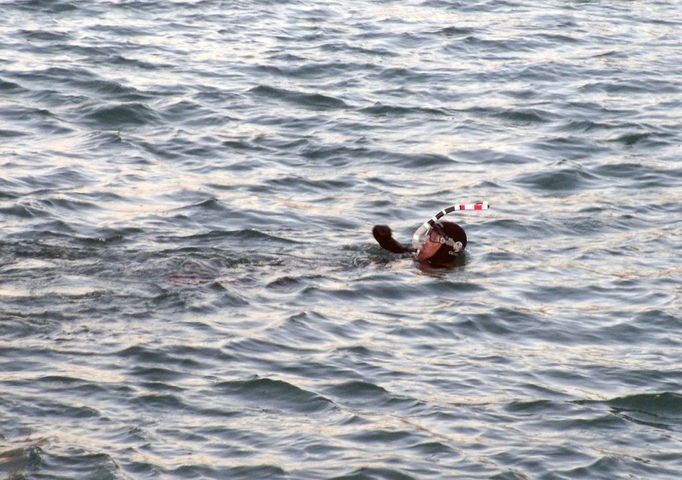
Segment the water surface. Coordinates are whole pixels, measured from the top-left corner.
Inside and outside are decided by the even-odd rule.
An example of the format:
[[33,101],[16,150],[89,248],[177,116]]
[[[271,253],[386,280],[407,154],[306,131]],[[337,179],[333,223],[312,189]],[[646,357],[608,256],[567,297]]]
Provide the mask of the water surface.
[[[682,441],[681,350],[682,211],[680,14],[675,2],[531,2],[359,1],[337,6],[317,1],[91,1],[0,1],[0,478],[451,479],[679,478]],[[453,201],[491,201],[491,211],[457,214],[470,239],[465,259],[453,270],[428,270],[381,250],[370,236],[372,224],[388,223],[405,242],[423,221]]]

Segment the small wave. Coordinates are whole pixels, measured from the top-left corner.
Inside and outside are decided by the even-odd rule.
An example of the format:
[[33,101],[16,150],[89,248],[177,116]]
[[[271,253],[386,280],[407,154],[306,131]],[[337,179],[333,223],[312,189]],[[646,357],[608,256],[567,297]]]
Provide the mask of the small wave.
[[66,32],[60,32],[40,30],[20,30],[19,33],[27,39],[30,40],[35,40],[51,42],[56,42],[69,40],[72,36]]
[[88,91],[99,94],[101,96],[110,97],[121,101],[134,102],[139,102],[147,99],[149,97],[141,93],[132,87],[126,86],[116,81],[101,79],[92,79],[90,80],[82,81],[78,83],[78,87],[82,88]]
[[43,199],[39,201],[41,208],[49,209],[68,210],[74,212],[80,212],[84,213],[89,210],[99,209],[100,205],[96,202],[86,200],[77,198],[71,198],[64,196],[54,196],[52,197]]
[[397,105],[397,106],[378,103],[372,106],[360,109],[360,112],[380,116],[395,116],[418,115],[440,116],[444,116],[448,115],[448,112],[436,108],[405,106]]
[[289,66],[259,65],[257,68],[258,71],[278,76],[294,78],[309,79],[319,79],[342,74],[353,70],[360,71],[366,71],[371,68],[371,65],[336,62],[318,62],[314,63],[305,63],[301,65]]
[[0,129],[0,138],[14,138],[28,135],[28,133],[14,130]]
[[370,467],[361,467],[350,472],[333,477],[333,480],[366,480],[370,479],[383,480],[416,480],[417,477],[414,477],[400,470],[392,468]]
[[23,88],[18,84],[10,81],[4,80],[0,78],[0,91],[5,91],[9,92],[19,90]]
[[585,132],[614,129],[619,127],[620,125],[607,122],[588,119],[570,119],[557,129],[564,131]]
[[76,4],[62,0],[30,0],[32,1],[21,2],[17,2],[21,8],[33,11],[38,11],[44,13],[57,13],[72,12],[80,9]]
[[249,380],[221,382],[215,386],[224,394],[236,396],[248,401],[258,407],[270,407],[304,413],[320,412],[334,406],[332,401],[318,394],[303,389],[285,381],[266,378],[257,378]]
[[[532,157],[519,153],[505,151],[501,151],[497,149],[476,148],[469,150],[463,150],[458,153],[458,158],[464,158],[469,163],[478,164],[482,162],[491,165],[491,168],[497,168],[502,165],[508,164],[515,165],[533,163],[537,160]],[[490,180],[484,180],[485,183]]]
[[10,107],[3,107],[2,113],[4,118],[14,121],[33,121],[37,118],[41,119],[55,119],[56,115],[51,110],[44,108],[39,108],[28,106],[14,106]]
[[185,359],[176,356],[162,350],[156,350],[139,345],[135,345],[112,353],[112,355],[127,359],[132,359],[135,365],[150,364],[157,364],[164,365],[166,369],[168,364],[176,364],[180,366],[185,365]]
[[435,33],[448,37],[456,37],[472,35],[474,32],[474,28],[462,27],[458,27],[450,26],[439,30]]
[[396,152],[391,155],[396,159],[392,162],[394,165],[409,169],[416,169],[420,171],[424,171],[424,169],[431,169],[439,167],[450,166],[459,163],[454,158],[447,155],[428,153],[423,153],[407,154]]
[[352,180],[340,178],[312,180],[311,179],[297,176],[288,176],[283,178],[279,178],[267,181],[268,191],[272,188],[279,187],[279,189],[284,188],[291,188],[300,193],[305,192],[322,192],[326,193],[332,191],[341,191],[352,188],[353,184]]
[[559,408],[559,404],[550,400],[539,399],[535,400],[513,400],[505,405],[505,411],[515,414],[532,415],[542,415],[542,414]]
[[550,193],[567,192],[574,192],[583,188],[590,182],[596,178],[594,175],[578,168],[567,168],[548,171],[543,171],[525,174],[515,178],[515,182],[537,190]]
[[43,216],[43,217],[47,216],[47,213],[31,205],[21,204],[17,204],[7,207],[0,207],[0,213],[3,215],[11,216],[19,218],[28,219],[39,217]]
[[639,394],[615,398],[607,401],[606,403],[613,408],[644,413],[656,418],[674,420],[676,422],[682,418],[682,395],[678,393],[665,392],[661,393]]
[[182,372],[181,372],[167,368],[159,367],[148,367],[137,365],[131,369],[130,373],[135,377],[138,377],[146,381],[157,382],[166,382],[171,383],[178,380],[186,375]]
[[161,68],[168,68],[172,65],[158,63],[154,63],[134,58],[129,58],[128,56],[120,54],[111,54],[108,58],[108,63],[121,66],[138,68],[142,70],[157,70]]
[[[263,147],[255,145],[251,141],[247,140],[238,140],[227,140],[222,142],[222,145],[230,149],[247,152],[250,151],[256,152],[265,150]],[[234,163],[230,165],[230,170],[237,170],[241,168],[249,170],[253,169],[253,163],[243,164],[236,164]],[[211,185],[215,188],[230,189],[232,186],[218,185]]]
[[181,122],[187,125],[199,126],[224,125],[234,119],[223,113],[217,112],[203,105],[193,101],[182,99],[163,108],[162,113],[165,119]]
[[372,444],[379,444],[384,445],[389,444],[394,444],[411,443],[407,440],[415,438],[412,432],[404,430],[395,430],[380,428],[375,429],[367,430],[363,430],[350,434],[344,436],[345,439],[353,441],[363,445]]
[[600,93],[605,92],[611,94],[625,94],[650,93],[659,95],[665,93],[675,93],[679,92],[679,87],[671,82],[656,80],[652,78],[647,79],[626,81],[617,79],[606,81],[599,81],[589,82],[580,87],[580,91],[584,93]]
[[354,158],[375,159],[379,160],[388,158],[391,155],[387,152],[379,149],[372,149],[362,146],[339,145],[325,144],[308,144],[301,150],[300,154],[307,159],[314,160],[325,160],[328,164],[336,166],[342,166],[348,164],[350,160]]
[[475,47],[497,52],[500,51],[510,50],[514,48],[513,42],[506,38],[504,40],[500,40],[489,38],[471,33],[462,39],[469,48]]
[[289,293],[298,291],[305,287],[305,282],[300,278],[286,275],[278,277],[271,281],[266,285],[266,288],[272,290],[280,292]]
[[610,179],[629,179],[634,181],[638,186],[642,182],[647,181],[654,185],[658,182],[658,186],[663,186],[670,182],[672,187],[676,179],[682,179],[682,170],[673,170],[661,169],[642,163],[635,163],[623,161],[623,162],[604,164],[598,166],[592,170],[592,173],[598,176]]
[[410,450],[416,451],[420,455],[426,457],[431,457],[444,455],[445,456],[452,456],[457,455],[456,450],[452,447],[439,441],[424,441],[411,446]]
[[373,383],[359,380],[348,381],[325,389],[326,394],[335,399],[337,403],[346,404],[356,407],[382,407],[402,405],[404,407],[406,402],[411,405],[415,402],[405,397],[395,395],[382,387]]
[[257,87],[252,88],[249,92],[255,95],[281,100],[308,108],[337,109],[346,108],[347,106],[343,100],[333,97],[317,93],[305,93],[261,85]]
[[552,115],[549,112],[537,109],[517,109],[515,110],[505,110],[501,112],[493,113],[493,116],[506,120],[517,123],[529,124],[532,123],[547,123]]
[[130,103],[104,106],[95,108],[84,116],[87,120],[95,122],[99,127],[110,128],[119,128],[123,126],[140,126],[154,124],[158,119],[157,113],[145,104],[134,102]]
[[168,472],[173,474],[179,478],[187,479],[192,478],[221,478],[235,480],[268,479],[277,479],[294,478],[289,476],[285,470],[275,465],[236,466],[227,468],[214,468],[204,465],[183,465],[173,469],[167,469]]
[[486,116],[500,119],[517,124],[525,124],[546,123],[550,121],[554,116],[551,112],[535,108],[513,109],[506,109],[483,107],[476,107],[466,110],[470,113],[479,116]]
[[575,44],[582,43],[585,41],[581,35],[581,37],[564,34],[552,33],[543,33],[537,36],[542,39],[547,41],[549,45],[564,44]]
[[[337,42],[330,42],[320,46],[320,49],[326,51],[348,53],[355,55],[365,55],[375,57],[396,57],[400,55],[389,48],[383,47],[371,47],[354,45],[347,42],[335,41]],[[362,71],[366,72],[379,68],[378,65],[372,64],[366,64],[360,67]],[[359,64],[349,63],[344,64],[344,71],[357,69],[358,65]]]
[[173,211],[194,210],[213,210],[219,212],[224,212],[225,208],[218,199],[214,197],[210,197],[196,202],[189,205],[184,206],[173,209]]
[[181,411],[187,409],[188,405],[179,398],[179,396],[169,393],[150,393],[152,394],[139,395],[134,400],[137,404],[145,408],[156,409],[169,409]]
[[[280,243],[295,244],[299,242],[254,229],[247,228],[236,230],[212,230],[208,232],[194,234],[181,238],[186,241],[207,240],[218,240],[227,238],[236,239],[249,242],[254,241],[260,242],[267,241]],[[177,241],[178,236],[168,237],[168,241]]]
[[[48,392],[52,395],[66,395],[74,397],[82,396],[85,397],[92,397],[96,395],[111,393],[111,384],[108,382],[98,382],[96,378],[91,381],[66,375],[47,375],[34,380],[35,384],[40,387],[43,391]],[[133,388],[121,385],[116,385],[114,388],[119,392],[132,393]]]
[[624,134],[610,140],[611,141],[616,143],[620,143],[627,146],[632,146],[638,143],[641,143],[646,140],[650,138],[652,134],[648,132],[638,132],[636,133],[630,133]]
[[[272,339],[284,344],[289,344],[293,346],[301,346],[305,348],[326,348],[329,344],[333,344],[334,338],[326,332],[326,328],[330,325],[328,318],[317,312],[313,311],[311,312],[303,312],[290,315],[285,320],[275,327],[269,329]],[[296,367],[291,370],[300,374],[304,372],[305,368],[300,369]]]
[[[30,198],[22,199],[13,205],[4,208],[0,208],[4,213],[23,218],[55,218],[67,212],[69,212],[81,215],[100,208],[100,203],[83,198],[69,198],[65,196],[51,196],[51,197],[40,199],[34,199]],[[59,182],[59,175],[55,175],[52,179]]]
[[609,408],[610,412],[623,421],[664,430],[673,430],[679,423],[682,418],[682,394],[671,392],[648,393],[623,396],[604,401],[586,400],[578,400],[573,403],[580,405],[603,405]]
[[401,81],[408,85],[411,82],[432,82],[434,79],[433,74],[413,69],[402,67],[390,67],[382,70],[379,74],[379,78],[386,81],[391,82]]

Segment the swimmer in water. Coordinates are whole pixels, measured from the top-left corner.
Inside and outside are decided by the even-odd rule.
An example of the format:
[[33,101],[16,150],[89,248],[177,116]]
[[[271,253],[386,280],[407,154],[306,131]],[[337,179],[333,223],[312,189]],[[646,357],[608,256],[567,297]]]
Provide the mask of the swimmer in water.
[[457,257],[462,255],[467,243],[466,233],[462,227],[452,222],[437,222],[432,228],[422,244],[419,248],[403,245],[392,237],[392,232],[389,226],[379,225],[374,226],[372,232],[374,237],[381,247],[393,253],[416,253],[416,261],[427,263],[433,267],[447,266],[455,263]]
[[482,202],[472,204],[461,204],[443,209],[432,218],[423,224],[414,234],[411,247],[404,245],[393,238],[391,228],[386,225],[377,225],[373,227],[372,234],[381,247],[393,253],[414,253],[416,260],[434,267],[445,267],[453,265],[458,257],[462,256],[467,243],[467,237],[463,228],[454,222],[440,221],[442,217],[449,213],[459,210],[483,210],[489,208],[489,204]]

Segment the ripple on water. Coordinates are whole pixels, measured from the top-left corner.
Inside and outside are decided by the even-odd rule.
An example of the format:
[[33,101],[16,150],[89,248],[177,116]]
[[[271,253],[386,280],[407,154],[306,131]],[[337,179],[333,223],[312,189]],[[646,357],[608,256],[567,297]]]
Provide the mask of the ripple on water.
[[353,470],[348,473],[333,477],[333,480],[363,480],[367,479],[398,480],[413,480],[416,478],[398,469],[370,467],[362,467]]
[[574,195],[576,191],[583,189],[596,184],[596,178],[592,173],[579,168],[572,167],[568,168],[559,168],[523,174],[515,179],[516,183],[538,191],[540,194],[549,195],[556,195],[562,193],[566,195]]
[[268,86],[260,85],[250,90],[250,93],[255,96],[280,100],[298,106],[317,110],[322,109],[339,109],[348,107],[343,100],[334,97],[318,93],[307,93]]
[[[679,478],[680,375],[674,360],[680,345],[679,322],[680,178],[679,24],[674,2],[549,4],[423,0],[409,4],[365,2],[343,7],[316,1],[192,2],[42,0],[4,3],[0,49],[0,478],[500,478]],[[406,241],[419,223],[448,202],[489,199],[491,211],[455,214],[470,236],[467,254],[453,269],[421,269],[412,259],[383,252],[371,238],[371,225],[388,224]]]
[[28,40],[37,40],[49,42],[58,42],[68,40],[72,38],[70,34],[66,32],[52,32],[41,30],[20,30],[18,33],[25,37]]
[[73,12],[79,10],[79,8],[76,4],[62,0],[35,0],[28,2],[22,2],[19,4],[19,8],[35,11],[50,13],[56,13]]
[[118,103],[105,106],[94,106],[86,109],[84,113],[84,119],[89,122],[93,122],[96,127],[108,129],[137,126],[152,125],[157,121],[159,117],[156,111],[145,104],[137,102],[131,102],[127,103]]
[[26,92],[27,90],[23,89],[20,85],[14,82],[6,80],[0,78],[0,90],[9,92],[13,92],[22,91]]
[[213,387],[218,390],[221,395],[226,395],[246,404],[251,408],[268,409],[275,409],[289,413],[304,414],[317,413],[335,408],[334,403],[323,396],[307,390],[286,381],[268,378],[254,378],[249,380],[220,382]]
[[630,395],[623,397],[619,397],[603,402],[607,406],[611,409],[620,413],[632,415],[626,418],[632,421],[637,421],[666,429],[675,429],[679,421],[682,417],[682,395],[672,392],[664,392],[662,393],[654,393]]
[[414,405],[415,401],[411,398],[395,394],[376,384],[367,381],[353,380],[334,385],[325,389],[325,393],[337,402],[345,407],[369,409],[400,408],[408,408]]

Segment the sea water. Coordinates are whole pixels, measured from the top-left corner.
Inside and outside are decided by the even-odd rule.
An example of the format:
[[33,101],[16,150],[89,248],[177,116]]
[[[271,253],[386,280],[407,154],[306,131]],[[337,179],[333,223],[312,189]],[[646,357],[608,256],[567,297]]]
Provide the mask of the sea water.
[[[25,0],[0,2],[0,479],[482,479],[679,479],[682,471],[682,261],[682,20],[678,2],[570,1],[232,1]],[[450,203],[490,201],[491,210],[451,214],[469,234],[466,255],[455,269],[434,270],[381,250],[370,235],[373,224],[387,224],[406,244],[417,227]]]

